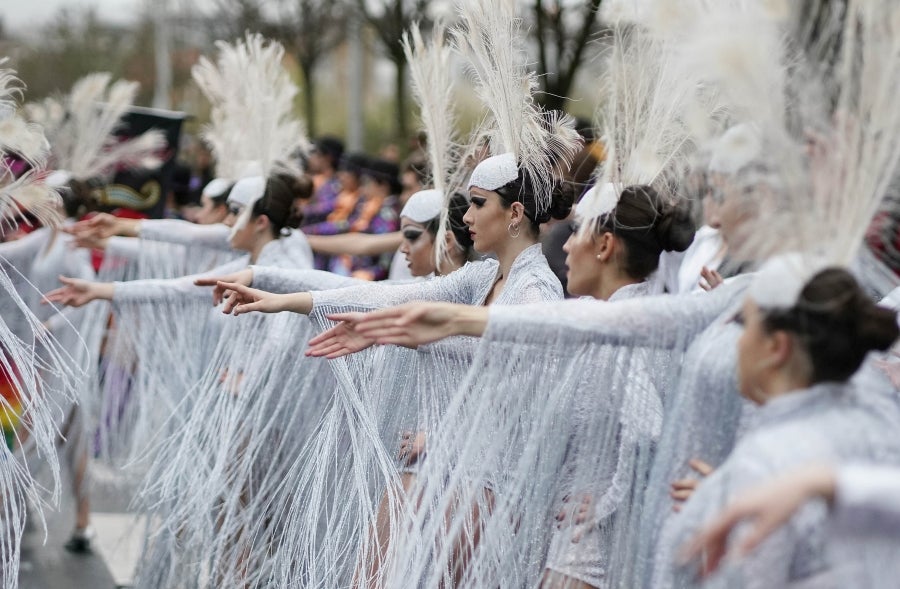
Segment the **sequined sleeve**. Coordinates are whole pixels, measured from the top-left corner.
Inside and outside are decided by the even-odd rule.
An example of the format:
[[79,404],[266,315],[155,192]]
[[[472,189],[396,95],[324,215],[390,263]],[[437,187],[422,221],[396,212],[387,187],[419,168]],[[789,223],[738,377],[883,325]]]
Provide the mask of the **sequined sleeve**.
[[133,303],[156,302],[186,298],[193,299],[207,298],[212,306],[212,292],[210,287],[195,286],[194,281],[200,278],[221,276],[233,273],[247,267],[248,258],[246,256],[222,265],[208,272],[170,279],[153,279],[137,280],[115,283],[113,298],[113,303]]
[[874,466],[859,464],[851,464],[839,469],[835,493],[834,510],[835,528],[846,534],[856,534],[877,535],[896,538],[900,537],[900,469],[894,467]]
[[11,266],[24,273],[27,267],[30,267],[31,261],[36,257],[47,242],[49,236],[46,233],[50,230],[43,229],[39,229],[19,239],[11,241],[0,243],[0,261],[5,265]]
[[253,288],[280,294],[316,290],[328,290],[366,284],[366,281],[338,275],[324,271],[309,269],[292,269],[269,266],[252,266],[253,272]]
[[704,329],[731,307],[737,306],[750,278],[743,275],[709,293],[653,296],[613,302],[586,300],[576,300],[521,306],[494,305],[490,308],[489,322],[485,337],[494,340],[521,339],[523,332],[531,333],[536,340],[548,337],[560,337],[573,330],[591,333],[598,344],[628,345],[661,348],[683,348]]
[[229,242],[230,228],[223,224],[216,224],[202,225],[181,220],[167,219],[156,219],[152,220],[142,220],[140,224],[140,235],[143,240],[159,241],[184,245],[197,245],[215,249],[232,250]]
[[313,292],[313,310],[324,307],[355,305],[365,308],[374,309],[397,305],[413,301],[440,301],[464,304],[473,304],[483,286],[491,284],[492,279],[496,276],[496,262],[487,261],[483,262],[472,262],[448,275],[404,284],[388,284],[381,282],[372,282],[349,288]]

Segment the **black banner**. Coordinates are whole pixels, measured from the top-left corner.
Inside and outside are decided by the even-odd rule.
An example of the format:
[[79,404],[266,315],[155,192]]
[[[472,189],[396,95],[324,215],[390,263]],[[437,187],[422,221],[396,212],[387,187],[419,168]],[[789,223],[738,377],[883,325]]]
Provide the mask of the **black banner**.
[[133,107],[122,119],[122,126],[116,135],[124,139],[134,137],[150,129],[157,129],[163,132],[166,138],[167,146],[164,153],[159,154],[163,162],[162,166],[153,170],[130,169],[117,171],[111,183],[104,188],[100,196],[101,207],[108,209],[125,208],[153,218],[161,218],[164,213],[167,195],[171,189],[172,177],[179,146],[181,127],[186,117],[184,113],[137,107]]

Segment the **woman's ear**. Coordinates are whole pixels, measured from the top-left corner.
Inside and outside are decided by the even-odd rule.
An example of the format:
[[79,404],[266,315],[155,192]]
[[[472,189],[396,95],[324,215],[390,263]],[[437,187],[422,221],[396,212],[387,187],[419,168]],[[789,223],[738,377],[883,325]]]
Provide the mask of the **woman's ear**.
[[525,216],[525,208],[523,204],[519,202],[515,202],[510,205],[511,217],[511,222],[516,223],[521,223]]
[[256,218],[255,225],[256,229],[260,231],[266,231],[270,229],[271,222],[267,215],[261,214]]
[[457,247],[458,243],[454,234],[453,231],[447,230],[444,236],[445,247],[448,251],[455,247]]
[[616,241],[612,233],[608,232],[604,232],[600,235],[594,237],[595,251],[596,258],[602,263],[605,263],[611,260],[615,252],[616,246]]
[[787,332],[782,330],[776,330],[770,334],[767,349],[768,362],[772,368],[780,368],[787,365],[792,361],[796,349],[793,336]]

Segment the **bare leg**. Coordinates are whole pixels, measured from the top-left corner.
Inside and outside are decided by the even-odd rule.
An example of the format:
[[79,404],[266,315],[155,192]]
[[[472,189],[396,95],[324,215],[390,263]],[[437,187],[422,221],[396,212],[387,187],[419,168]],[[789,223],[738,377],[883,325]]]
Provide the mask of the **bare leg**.
[[87,485],[87,477],[88,457],[87,444],[79,443],[75,460],[75,466],[73,474],[73,492],[76,502],[76,516],[75,527],[79,530],[85,530],[90,524],[90,497]]
[[550,570],[546,570],[539,589],[597,589],[596,587],[557,572]]
[[[494,493],[489,489],[483,488],[481,500],[477,501],[468,508],[468,514],[462,528],[451,540],[451,561],[448,566],[451,574],[451,587],[459,587],[464,579],[473,555],[479,544],[481,537],[483,515],[490,515],[494,508],[495,502]],[[447,529],[451,527],[458,505],[445,514]]]

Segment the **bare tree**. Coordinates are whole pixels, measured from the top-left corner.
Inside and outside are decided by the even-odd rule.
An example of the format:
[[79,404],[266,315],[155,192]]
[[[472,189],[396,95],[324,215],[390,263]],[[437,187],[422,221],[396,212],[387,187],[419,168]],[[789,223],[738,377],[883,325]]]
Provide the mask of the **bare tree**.
[[533,0],[531,11],[534,22],[533,29],[538,48],[538,60],[537,69],[544,93],[541,100],[546,108],[564,110],[578,72],[584,61],[584,51],[590,41],[602,34],[603,28],[599,22],[598,13],[602,0]]
[[406,89],[407,85],[407,67],[406,58],[401,44],[402,34],[417,22],[426,30],[430,25],[428,6],[429,0],[380,0],[376,2],[367,0],[356,0],[358,8],[364,19],[374,30],[387,58],[395,65],[396,71],[395,83],[396,103],[396,139],[403,141],[408,137],[408,113]]
[[267,35],[270,22],[264,17],[262,8],[263,0],[215,0],[216,10],[216,17],[210,20],[215,38],[232,40],[241,36],[246,32],[254,32]]
[[134,52],[135,40],[128,30],[100,21],[94,8],[80,9],[63,8],[56,18],[41,29],[40,41],[35,43],[23,43],[22,50],[18,51],[14,66],[23,80],[28,84],[28,100],[35,100],[56,92],[67,92],[78,79],[91,72],[108,71],[117,76],[123,75],[128,58]]
[[285,15],[274,27],[276,37],[280,39],[296,59],[304,77],[303,93],[305,118],[310,136],[315,137],[316,133],[316,70],[322,59],[331,52],[344,40],[348,15],[348,5],[338,0],[284,0]]
[[295,58],[303,74],[304,83],[302,88],[305,118],[310,135],[316,136],[316,70],[322,59],[343,41],[349,4],[344,0],[280,0],[276,6],[268,11],[264,10],[264,0],[216,0],[222,23],[222,35],[230,38],[237,37],[247,31],[257,32],[284,45],[286,50]]

